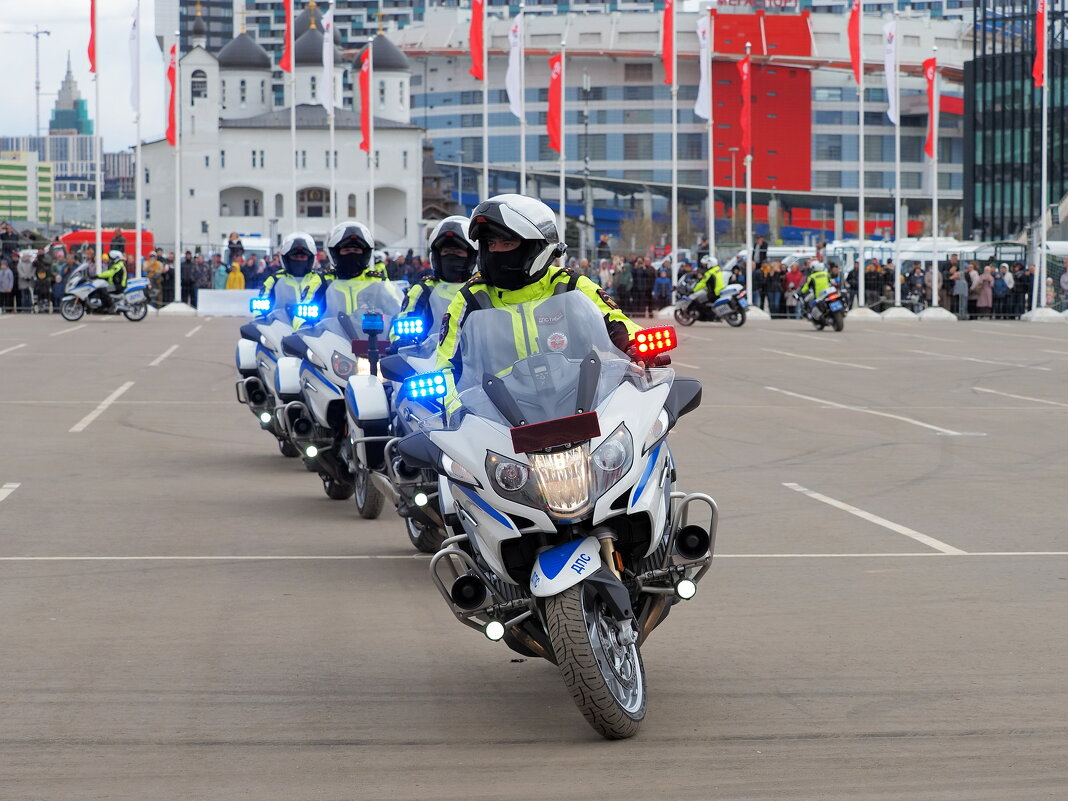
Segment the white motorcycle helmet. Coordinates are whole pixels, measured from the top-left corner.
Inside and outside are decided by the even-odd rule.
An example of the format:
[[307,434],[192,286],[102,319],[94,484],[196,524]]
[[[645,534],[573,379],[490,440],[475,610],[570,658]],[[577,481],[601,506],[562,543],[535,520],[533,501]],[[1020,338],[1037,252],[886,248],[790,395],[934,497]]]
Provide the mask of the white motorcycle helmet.
[[[566,245],[561,242],[555,214],[547,205],[536,199],[516,194],[501,194],[482,202],[472,212],[468,236],[479,245],[478,264],[483,279],[491,285],[504,290],[515,290],[534,283],[545,274],[551,262],[566,252]],[[520,240],[520,245],[511,251],[490,252],[488,242],[493,236]]]
[[310,235],[304,232],[297,231],[286,236],[281,245],[278,252],[283,265],[284,272],[295,277],[302,278],[311,272],[315,262],[317,250],[314,240]]
[[[429,239],[429,258],[435,277],[447,283],[459,283],[467,281],[473,273],[477,262],[478,246],[469,236],[469,219],[461,215],[454,215],[444,219],[435,227]],[[442,254],[440,249],[450,245],[456,246],[467,251],[466,257],[455,254]]]
[[822,261],[816,260],[812,260],[809,265],[811,271],[813,272],[827,269],[826,266]]
[[330,264],[339,279],[349,279],[359,277],[371,264],[374,241],[370,229],[362,223],[350,220],[340,223],[333,228],[326,243],[326,250]]
[[122,251],[116,250],[111,250],[108,254],[108,258],[111,263],[124,260],[124,255]]
[[719,260],[714,256],[706,255],[701,258],[700,264],[707,269],[715,266],[719,266]]

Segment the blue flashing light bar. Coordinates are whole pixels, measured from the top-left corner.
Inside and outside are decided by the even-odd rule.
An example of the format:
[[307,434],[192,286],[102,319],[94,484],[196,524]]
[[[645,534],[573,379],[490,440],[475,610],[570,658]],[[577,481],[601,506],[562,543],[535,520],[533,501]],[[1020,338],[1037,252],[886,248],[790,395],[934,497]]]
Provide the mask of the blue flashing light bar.
[[294,316],[305,320],[316,319],[320,316],[320,310],[318,304],[303,304],[297,304]]
[[424,332],[424,321],[422,317],[409,317],[396,320],[393,325],[393,332],[397,337],[404,338],[414,338],[421,337]]
[[401,395],[417,400],[427,399],[433,400],[446,396],[447,388],[444,373],[440,372],[433,372],[412,376],[404,381],[401,388]]
[[250,312],[254,314],[263,314],[269,312],[271,309],[271,302],[269,297],[259,297],[250,299]]
[[366,313],[362,315],[361,324],[364,333],[369,334],[375,334],[383,332],[384,328],[384,324],[383,315],[376,313]]

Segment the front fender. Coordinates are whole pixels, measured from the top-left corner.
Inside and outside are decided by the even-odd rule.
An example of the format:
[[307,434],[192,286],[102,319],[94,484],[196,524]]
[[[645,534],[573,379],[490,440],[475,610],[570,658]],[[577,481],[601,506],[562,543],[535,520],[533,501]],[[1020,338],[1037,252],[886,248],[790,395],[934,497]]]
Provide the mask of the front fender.
[[556,595],[577,584],[597,571],[602,565],[599,542],[596,537],[589,536],[582,540],[575,540],[542,552],[537,557],[531,573],[530,586],[532,595],[536,597],[546,597]]

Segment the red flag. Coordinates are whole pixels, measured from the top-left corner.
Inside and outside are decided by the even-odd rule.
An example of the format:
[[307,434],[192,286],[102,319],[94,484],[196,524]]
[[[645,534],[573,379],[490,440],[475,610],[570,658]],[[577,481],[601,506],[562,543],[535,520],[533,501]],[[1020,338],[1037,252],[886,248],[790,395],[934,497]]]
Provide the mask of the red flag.
[[359,82],[361,101],[361,115],[360,119],[362,139],[359,148],[370,154],[372,133],[372,108],[373,98],[371,92],[371,60],[373,45],[373,40],[360,55],[360,67]]
[[563,101],[562,73],[563,69],[563,54],[557,54],[549,59],[551,74],[549,92],[547,118],[546,122],[550,148],[558,153],[562,151],[561,132],[561,125]]
[[742,133],[742,153],[747,156],[751,154],[752,146],[752,133],[751,118],[752,114],[751,95],[751,65],[749,53],[738,63],[738,69],[741,79],[742,105],[741,103],[740,126]]
[[279,64],[279,68],[285,72],[292,72],[292,54],[291,50],[293,14],[292,13],[292,0],[283,0],[283,4],[285,17],[285,26],[284,49]]
[[662,23],[662,58],[665,76],[664,83],[670,85],[674,85],[674,53],[675,25],[674,0],[665,0]]
[[861,0],[854,0],[848,23],[848,34],[850,54],[855,81],[859,86],[862,82],[862,74],[863,66],[861,60]]
[[480,81],[485,81],[485,72],[483,58],[484,41],[483,36],[483,29],[485,12],[484,5],[484,0],[472,0],[472,16],[469,31],[469,41],[472,65],[469,73]]
[[95,0],[90,0],[90,34],[88,48],[88,56],[90,67],[90,73],[96,73],[96,44],[95,29],[96,25]]
[[935,156],[936,127],[935,100],[935,83],[937,71],[936,59],[932,57],[923,62],[923,68],[927,83],[928,111],[928,119],[927,136],[924,147],[924,151],[932,160]]
[[177,44],[173,44],[169,52],[169,61],[166,76],[170,91],[166,133],[166,140],[172,146],[176,146],[177,142],[176,107],[176,83],[177,61]]
[[1044,86],[1046,69],[1047,53],[1046,41],[1047,35],[1046,0],[1038,0],[1035,27],[1036,25],[1036,50],[1032,73],[1035,87],[1040,88]]

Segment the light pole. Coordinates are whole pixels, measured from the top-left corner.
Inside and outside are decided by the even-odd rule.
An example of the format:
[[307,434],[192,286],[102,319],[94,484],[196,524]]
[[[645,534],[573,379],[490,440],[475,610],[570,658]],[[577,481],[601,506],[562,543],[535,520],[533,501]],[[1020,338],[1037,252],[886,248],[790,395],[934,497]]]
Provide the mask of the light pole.
[[584,256],[592,261],[592,248],[589,244],[593,226],[592,211],[592,202],[590,181],[589,134],[589,120],[590,78],[588,70],[584,70],[582,83],[584,106],[583,119],[584,123],[583,146],[584,170],[584,222],[582,236],[584,244],[581,249]]
[[731,155],[732,168],[731,173],[731,224],[732,234],[735,233],[736,225],[736,164],[735,153],[740,151],[740,147],[732,147],[728,149]]
[[35,136],[40,136],[40,103],[41,91],[39,66],[40,62],[39,50],[40,36],[51,35],[50,31],[40,29],[39,25],[34,25],[34,32],[24,31],[4,31],[3,34],[21,34],[34,37],[35,41]]

